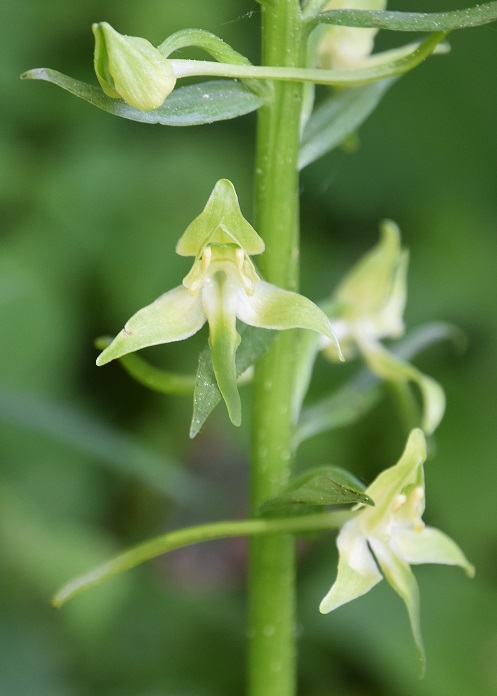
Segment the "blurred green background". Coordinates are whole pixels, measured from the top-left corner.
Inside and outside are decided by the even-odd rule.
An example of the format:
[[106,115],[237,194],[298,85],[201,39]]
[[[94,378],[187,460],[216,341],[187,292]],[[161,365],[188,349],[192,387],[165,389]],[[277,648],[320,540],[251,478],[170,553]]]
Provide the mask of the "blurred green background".
[[[116,119],[47,84],[19,82],[18,75],[27,69],[46,65],[93,83],[91,22],[107,20],[123,33],[145,36],[155,43],[182,27],[201,27],[215,32],[257,62],[260,6],[250,0],[191,0],[187,2],[90,0],[83,3],[19,0],[3,4],[0,24],[2,93],[0,159],[1,246],[0,251],[0,695],[14,696],[235,696],[244,690],[246,545],[242,540],[218,542],[172,554],[89,592],[60,611],[50,608],[49,597],[62,582],[133,543],[180,525],[246,515],[247,422],[236,432],[220,406],[196,441],[187,440],[191,400],[158,396],[137,385],[116,365],[96,369],[94,337],[116,332],[137,309],[180,282],[189,263],[173,254],[176,239],[203,206],[218,177],[234,181],[244,213],[252,218],[254,117],[193,129],[152,127]],[[360,132],[361,147],[354,153],[335,152],[306,169],[302,178],[302,291],[314,299],[325,297],[353,261],[376,242],[379,219],[390,217],[398,222],[411,255],[407,324],[442,318],[465,329],[470,348],[461,356],[449,345],[436,346],[418,358],[417,365],[443,383],[448,399],[448,412],[433,441],[434,456],[426,467],[428,502],[426,520],[455,537],[478,570],[471,582],[458,569],[430,566],[416,568],[422,595],[422,622],[428,657],[427,677],[419,682],[404,606],[386,583],[356,602],[323,618],[316,607],[336,576],[336,555],[333,535],[302,543],[299,573],[300,696],[489,696],[497,692],[497,532],[495,527],[497,378],[496,286],[497,234],[497,29],[496,25],[452,34],[450,55],[434,58],[396,84]],[[329,462],[350,468],[366,481],[398,458],[405,438],[387,399],[354,428],[318,437],[301,448],[300,466]],[[190,372],[206,337],[204,333],[185,343],[149,350],[150,360]],[[462,8],[462,1],[414,2],[395,4],[392,9],[437,10]],[[329,388],[349,374],[319,362],[319,389]]]

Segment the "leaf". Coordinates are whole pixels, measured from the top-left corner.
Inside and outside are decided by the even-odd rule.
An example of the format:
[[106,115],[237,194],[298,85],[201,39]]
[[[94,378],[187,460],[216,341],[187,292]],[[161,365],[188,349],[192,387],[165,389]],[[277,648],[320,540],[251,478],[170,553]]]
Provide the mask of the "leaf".
[[347,384],[332,394],[304,408],[295,433],[295,442],[297,446],[314,435],[330,430],[347,426],[359,420],[378,403],[382,395],[381,380],[375,376],[367,369],[363,369]]
[[[200,354],[197,372],[194,396],[193,414],[190,432],[191,439],[196,436],[211,413],[222,397],[215,377],[210,348],[206,346]],[[241,324],[238,330],[242,340],[236,354],[235,362],[237,379],[268,350],[276,335],[276,331],[261,329]]]
[[324,466],[307,472],[290,483],[283,493],[276,497],[267,501],[260,507],[263,514],[281,512],[281,510],[289,508],[299,512],[298,507],[307,512],[309,506],[322,506],[359,503],[367,505],[374,505],[374,501],[364,493],[365,487],[349,472],[341,468],[332,466]]
[[144,111],[131,107],[121,100],[108,97],[99,88],[77,80],[52,69],[40,68],[25,72],[20,78],[48,81],[78,97],[109,113],[131,120],[146,123],[173,126],[189,126],[200,125],[233,118],[250,113],[262,106],[263,100],[241,83],[233,80],[221,80],[204,82],[175,89],[158,109],[150,111]]
[[409,332],[407,336],[395,346],[392,352],[400,358],[406,360],[410,360],[416,355],[432,345],[444,341],[451,341],[456,349],[459,353],[463,352],[466,348],[467,344],[467,338],[464,332],[458,327],[448,323],[440,321],[441,322],[431,322],[424,324]]
[[395,77],[358,87],[352,87],[339,91],[317,107],[311,116],[304,130],[300,151],[299,166],[300,170],[316,160],[339,145],[349,136],[354,133],[375,109],[386,92],[395,81]]
[[386,11],[354,10],[341,9],[321,13],[312,18],[312,23],[325,23],[337,26],[358,27],[365,27],[399,31],[450,31],[483,25],[497,20],[497,0],[464,9],[446,12],[432,13],[425,13]]
[[183,505],[190,507],[198,504],[199,499],[205,497],[207,489],[206,485],[187,472],[174,460],[163,453],[159,454],[132,436],[99,420],[89,413],[66,403],[60,402],[28,393],[2,388],[0,392],[0,423],[38,433],[71,447],[93,458],[97,464],[106,466],[110,469],[134,478],[158,493]]

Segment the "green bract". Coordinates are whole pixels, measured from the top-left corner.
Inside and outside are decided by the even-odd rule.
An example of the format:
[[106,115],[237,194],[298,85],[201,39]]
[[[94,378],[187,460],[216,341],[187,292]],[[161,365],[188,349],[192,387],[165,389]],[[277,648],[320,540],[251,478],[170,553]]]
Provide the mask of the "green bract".
[[342,358],[337,340],[326,315],[310,300],[296,293],[284,290],[262,280],[248,255],[261,253],[264,249],[264,242],[241,214],[233,185],[226,179],[218,181],[203,212],[192,222],[178,242],[177,252],[182,255],[195,255],[195,260],[191,270],[184,279],[182,285],[166,293],[134,315],[115,339],[99,356],[97,364],[102,365],[121,356],[148,346],[182,340],[199,331],[207,320],[209,327],[209,342],[216,379],[233,424],[241,423],[241,405],[236,383],[235,354],[241,339],[236,329],[236,318],[249,325],[261,328],[278,330],[294,328],[310,329],[327,336],[334,358]]
[[448,537],[437,529],[425,526],[422,517],[425,507],[425,495],[423,465],[426,458],[425,438],[421,430],[416,429],[411,432],[404,453],[396,465],[382,472],[365,492],[375,501],[375,507],[363,507],[355,517],[344,525],[337,538],[339,553],[338,573],[336,581],[321,603],[320,610],[324,614],[366,593],[382,579],[378,564],[390,584],[405,602],[422,667],[425,663],[419,621],[419,595],[417,583],[410,568],[411,564],[433,563],[462,566],[470,577],[474,574],[474,569],[457,545]]
[[105,94],[112,98],[121,98],[129,105],[142,110],[152,110],[159,107],[174,88],[176,79],[169,61],[151,44],[143,38],[121,35],[107,23],[103,22],[92,26],[95,40],[94,68],[99,82]]
[[[401,249],[399,229],[392,221],[382,223],[380,241],[371,251],[364,255],[343,280],[334,295],[331,311],[334,328],[345,356],[350,358],[358,349],[371,370],[383,379],[399,383],[413,381],[418,385],[423,397],[424,406],[422,422],[423,431],[430,434],[435,430],[444,414],[445,406],[445,395],[439,384],[410,364],[400,359],[384,348],[379,339],[400,337],[404,331],[403,314],[406,301],[406,280],[408,264],[408,253]],[[334,360],[334,352],[329,353],[325,347],[325,354]]]

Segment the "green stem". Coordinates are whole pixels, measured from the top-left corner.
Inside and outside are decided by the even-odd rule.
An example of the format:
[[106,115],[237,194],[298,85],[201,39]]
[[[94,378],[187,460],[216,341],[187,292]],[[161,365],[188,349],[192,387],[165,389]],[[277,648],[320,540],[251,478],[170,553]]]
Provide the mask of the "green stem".
[[[297,290],[299,279],[299,231],[298,164],[300,121],[303,86],[299,83],[281,82],[274,84],[271,99],[258,112],[256,175],[256,228],[265,241],[266,250],[258,266],[268,281],[286,289]],[[250,542],[249,613],[249,696],[293,696],[296,687],[295,606],[295,552],[293,535],[275,535],[254,539]],[[286,331],[279,334],[269,351],[256,365],[254,386],[251,485],[252,515],[257,515],[262,502],[279,494],[291,475],[294,456],[292,445],[294,422],[291,406],[292,401],[296,332]],[[305,64],[305,44],[302,38],[302,24],[299,0],[273,0],[262,5],[262,31],[263,65],[294,68]]]

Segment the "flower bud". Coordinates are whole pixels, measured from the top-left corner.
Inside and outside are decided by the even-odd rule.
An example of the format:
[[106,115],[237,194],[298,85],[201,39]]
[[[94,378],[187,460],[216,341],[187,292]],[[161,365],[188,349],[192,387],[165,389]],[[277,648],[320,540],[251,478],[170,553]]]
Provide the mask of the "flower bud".
[[159,107],[174,88],[176,79],[169,61],[151,44],[143,38],[121,35],[107,23],[103,22],[92,26],[95,39],[94,67],[99,83],[107,96],[122,99],[131,106],[143,110],[152,110]]

